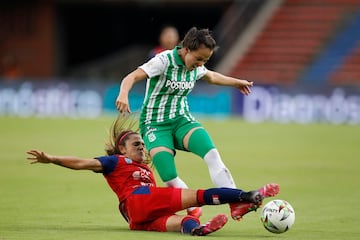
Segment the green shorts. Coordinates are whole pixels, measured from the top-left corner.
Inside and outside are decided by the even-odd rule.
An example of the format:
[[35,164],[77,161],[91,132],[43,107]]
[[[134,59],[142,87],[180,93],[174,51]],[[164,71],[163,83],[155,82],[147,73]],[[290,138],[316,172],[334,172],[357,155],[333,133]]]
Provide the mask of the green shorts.
[[200,123],[194,120],[190,122],[186,117],[179,116],[179,117],[165,122],[157,123],[144,124],[140,124],[140,132],[143,139],[145,143],[146,148],[149,152],[153,148],[162,146],[174,150],[181,150],[188,151],[184,147],[183,143],[183,139],[188,132],[192,129],[198,127],[203,127]]

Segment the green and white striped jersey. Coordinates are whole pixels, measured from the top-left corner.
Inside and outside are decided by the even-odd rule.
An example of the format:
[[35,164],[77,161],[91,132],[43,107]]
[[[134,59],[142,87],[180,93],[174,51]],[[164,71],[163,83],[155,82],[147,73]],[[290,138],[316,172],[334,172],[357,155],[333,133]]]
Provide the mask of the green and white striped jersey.
[[191,71],[187,70],[177,51],[180,47],[176,47],[175,49],[162,52],[144,64],[138,67],[145,71],[149,78],[147,79],[145,96],[140,117],[140,121],[145,124],[157,122],[165,122],[181,115],[186,117],[190,120],[194,120],[189,111],[187,96],[192,90],[197,80],[201,79],[206,74],[207,70],[205,66],[198,67]]

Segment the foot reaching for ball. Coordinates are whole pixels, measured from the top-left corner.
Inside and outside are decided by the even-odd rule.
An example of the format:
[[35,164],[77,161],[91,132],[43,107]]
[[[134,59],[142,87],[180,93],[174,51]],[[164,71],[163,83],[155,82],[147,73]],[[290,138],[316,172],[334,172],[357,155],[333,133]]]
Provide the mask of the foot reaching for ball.
[[244,215],[252,211],[255,211],[261,206],[263,198],[272,197],[278,194],[279,192],[279,185],[275,183],[270,183],[265,185],[256,191],[251,191],[247,194],[242,197],[243,202],[239,203],[234,203],[230,204],[231,216],[234,220],[240,221]]

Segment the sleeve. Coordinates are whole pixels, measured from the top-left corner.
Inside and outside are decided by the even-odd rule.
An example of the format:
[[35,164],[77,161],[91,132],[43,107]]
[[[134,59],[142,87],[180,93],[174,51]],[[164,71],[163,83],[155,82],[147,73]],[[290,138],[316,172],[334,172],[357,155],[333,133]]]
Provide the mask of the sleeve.
[[141,69],[147,74],[149,78],[163,74],[168,64],[167,56],[164,54],[158,54],[147,62],[140,66],[138,67]]
[[197,80],[200,79],[205,76],[208,70],[204,65],[197,68]]
[[114,171],[115,168],[118,162],[118,157],[115,155],[111,155],[113,156],[104,156],[94,158],[99,160],[101,164],[103,169],[102,173],[106,175],[107,175]]

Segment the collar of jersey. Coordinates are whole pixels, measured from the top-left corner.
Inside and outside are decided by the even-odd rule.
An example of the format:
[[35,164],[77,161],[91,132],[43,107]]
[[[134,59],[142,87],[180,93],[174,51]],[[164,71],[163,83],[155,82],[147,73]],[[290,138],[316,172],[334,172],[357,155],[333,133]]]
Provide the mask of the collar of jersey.
[[184,66],[184,64],[180,57],[178,53],[178,50],[181,49],[181,46],[177,46],[173,49],[173,53],[175,60],[176,64],[179,65]]

